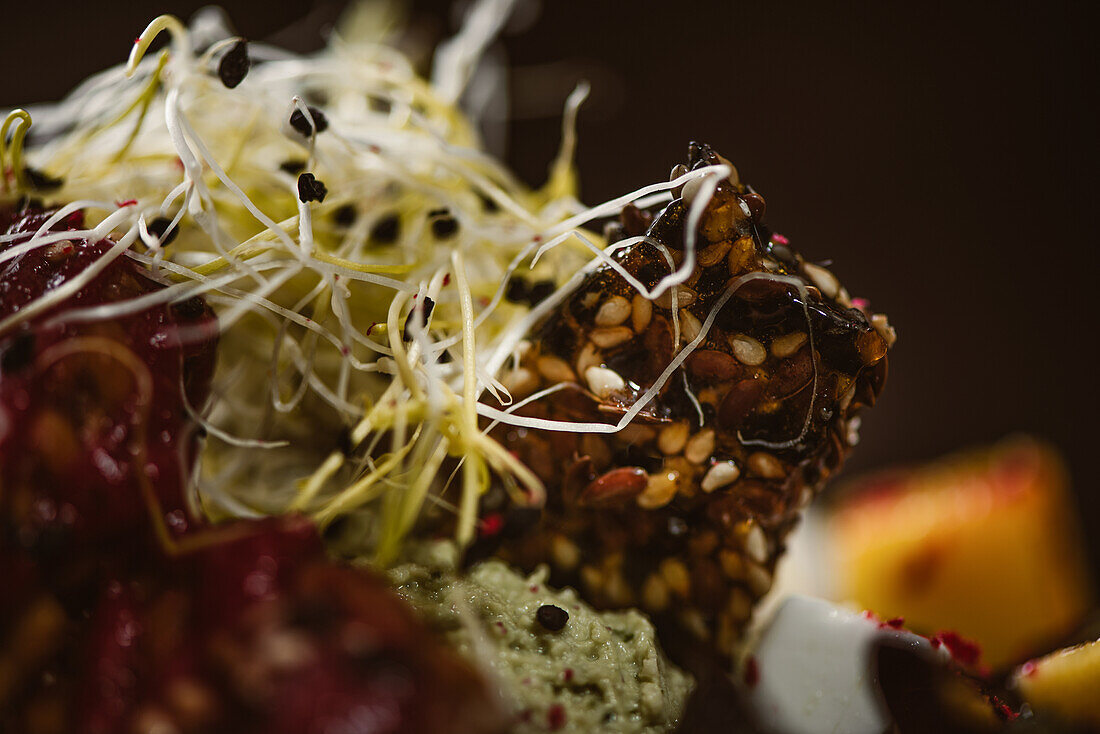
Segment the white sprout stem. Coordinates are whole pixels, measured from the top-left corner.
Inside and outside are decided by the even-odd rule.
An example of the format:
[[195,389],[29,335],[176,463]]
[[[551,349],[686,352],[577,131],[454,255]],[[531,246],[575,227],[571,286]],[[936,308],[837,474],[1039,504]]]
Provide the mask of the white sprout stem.
[[[464,262],[461,253],[455,249],[451,257],[461,306],[463,326],[463,421],[469,436],[479,435],[477,422],[478,394],[476,372],[476,347],[473,318],[473,306]],[[477,513],[477,502],[481,493],[478,487],[479,479],[484,466],[479,456],[467,453],[463,467],[463,486],[456,537],[460,545],[466,546],[472,541]]]
[[140,35],[131,49],[125,69],[126,77],[132,77],[153,40],[163,31],[167,30],[172,38],[172,44],[177,56],[181,63],[190,58],[190,53],[187,30],[178,19],[170,15],[161,15],[152,21]]
[[460,32],[437,48],[434,66],[433,83],[442,99],[453,103],[457,102],[468,82],[476,64],[511,14],[515,0],[478,0],[469,10]]
[[[203,503],[206,508],[245,516],[295,500],[324,524],[383,495],[378,559],[392,558],[425,502],[448,507],[458,514],[458,537],[468,543],[476,527],[477,502],[493,471],[518,501],[541,502],[546,492],[539,478],[489,435],[500,424],[606,433],[622,429],[645,407],[706,334],[716,313],[710,313],[699,336],[680,348],[679,311],[672,311],[676,355],[672,365],[617,424],[544,421],[520,415],[523,407],[570,387],[556,384],[516,402],[500,382],[501,370],[536,323],[551,313],[597,268],[610,268],[644,297],[655,299],[681,286],[695,270],[696,229],[719,180],[732,173],[728,165],[707,166],[586,209],[573,194],[576,121],[587,87],[580,83],[565,102],[560,146],[546,187],[532,193],[477,143],[475,128],[455,107],[513,0],[479,0],[468,14],[465,26],[438,54],[433,85],[423,81],[399,52],[381,45],[337,37],[328,51],[308,58],[254,43],[248,83],[229,91],[210,75],[210,63],[237,37],[214,15],[204,14],[189,30],[169,15],[154,20],[131,50],[128,63],[87,80],[62,103],[35,111],[38,127],[54,138],[27,154],[41,169],[66,174],[59,198],[70,201],[33,234],[0,235],[0,263],[70,238],[102,239],[118,225],[128,231],[78,278],[45,294],[0,324],[0,333],[60,305],[122,253],[145,266],[163,288],[122,302],[66,309],[48,317],[50,325],[124,318],[201,295],[219,315],[223,360],[218,369],[210,418],[187,406],[214,438],[204,449]],[[664,244],[636,236],[609,246],[583,228],[631,203],[644,208],[672,200],[670,190],[701,178],[687,212],[680,265]],[[536,273],[573,273],[550,297],[531,310],[503,303],[509,281],[525,268]],[[669,269],[652,289],[633,277],[612,255],[643,241],[659,249]],[[318,171],[330,189],[325,203],[298,202],[292,170],[284,162]],[[316,131],[316,116],[304,100],[323,93],[328,130],[303,138],[290,130],[289,115],[297,109]],[[51,229],[77,209],[97,207],[109,212],[96,229],[55,232]],[[326,436],[350,424],[354,458],[299,440],[304,435]],[[451,239],[433,234],[428,212],[446,206],[459,228]],[[463,490],[453,507],[442,496],[451,481],[438,475],[451,455]],[[384,215],[399,215],[400,229],[381,246],[371,234]],[[170,248],[149,230],[152,215],[169,218],[176,238]],[[209,324],[182,324],[178,335],[184,343],[209,338]],[[172,34],[171,54],[145,55],[154,36]],[[358,478],[338,493],[325,491],[338,475]],[[331,215],[347,204],[358,209],[350,225]],[[119,197],[142,203],[115,213],[108,202]],[[248,438],[259,424],[272,441]],[[374,110],[372,100],[385,100],[389,110]],[[423,319],[426,297],[437,306]]]

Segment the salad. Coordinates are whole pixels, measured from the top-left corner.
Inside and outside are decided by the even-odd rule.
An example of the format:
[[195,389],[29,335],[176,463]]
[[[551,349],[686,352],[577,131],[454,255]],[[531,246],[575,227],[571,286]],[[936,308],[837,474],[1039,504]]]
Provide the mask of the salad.
[[[429,81],[374,26],[366,5],[351,12],[323,52],[305,57],[235,36],[218,11],[203,11],[188,24],[160,15],[136,39],[126,62],[87,79],[59,103],[6,115],[0,140],[0,566],[11,581],[0,607],[0,726],[23,732],[276,732],[803,731],[902,728],[905,694],[931,690],[938,714],[979,732],[1030,720],[1030,711],[982,672],[963,637],[910,634],[902,624],[795,597],[770,618],[760,612],[799,519],[857,442],[861,415],[881,393],[896,335],[888,320],[765,223],[765,201],[713,147],[694,141],[668,178],[592,207],[578,201],[572,161],[583,83],[564,101],[560,150],[541,189],[526,187],[484,149],[464,99],[487,81],[478,64],[506,18],[508,2],[473,4],[460,31],[437,49]],[[1089,604],[1069,578],[1060,626],[1070,625]],[[907,670],[919,683],[886,684]]]

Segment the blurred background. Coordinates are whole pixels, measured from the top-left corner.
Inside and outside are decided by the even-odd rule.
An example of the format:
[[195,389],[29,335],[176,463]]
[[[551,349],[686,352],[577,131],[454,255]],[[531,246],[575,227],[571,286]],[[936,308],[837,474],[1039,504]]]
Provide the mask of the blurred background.
[[[879,406],[864,419],[863,444],[845,471],[848,475],[901,462],[917,462],[1022,430],[1043,437],[1065,452],[1096,569],[1100,567],[1100,493],[1096,478],[1098,393],[1095,361],[1097,245],[1092,207],[1097,167],[1094,57],[1090,3],[999,1],[963,3],[619,3],[521,2],[493,56],[509,64],[510,121],[490,129],[491,145],[530,183],[541,183],[558,144],[562,101],[580,78],[591,81],[592,93],[580,116],[578,159],[583,199],[592,204],[664,177],[692,139],[708,142],[725,154],[768,201],[768,224],[787,235],[809,259],[829,261],[848,289],[889,314],[901,337],[891,357],[891,376]],[[57,99],[92,72],[123,61],[134,38],[154,15],[169,11],[186,19],[203,4],[189,0],[123,3],[50,3],[48,16],[34,2],[5,6],[0,107]],[[342,10],[342,3],[227,0],[223,3],[239,33],[306,51],[318,47]],[[450,2],[409,2],[409,47],[425,51],[454,28],[458,14]]]

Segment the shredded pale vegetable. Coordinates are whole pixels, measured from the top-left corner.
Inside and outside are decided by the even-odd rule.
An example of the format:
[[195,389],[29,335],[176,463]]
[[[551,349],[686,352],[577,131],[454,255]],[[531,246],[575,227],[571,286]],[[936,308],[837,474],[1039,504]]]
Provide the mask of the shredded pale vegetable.
[[[589,209],[576,200],[572,160],[577,111],[588,90],[582,83],[566,102],[561,150],[543,190],[528,190],[483,149],[458,103],[511,2],[490,0],[473,5],[463,30],[439,50],[431,83],[417,76],[408,60],[386,43],[335,35],[326,51],[303,57],[260,44],[249,45],[252,67],[239,87],[227,88],[216,75],[218,58],[237,40],[217,12],[204,12],[188,27],[169,15],[155,19],[135,42],[127,63],[91,77],[58,104],[9,114],[0,137],[0,162],[15,174],[0,195],[29,191],[26,165],[63,181],[48,199],[67,202],[30,240],[0,254],[0,263],[61,239],[113,237],[116,244],[83,273],[0,322],[0,334],[62,303],[118,256],[144,262],[168,287],[132,300],[58,313],[52,321],[106,320],[202,295],[217,309],[222,334],[214,397],[209,405],[187,407],[209,433],[191,500],[213,518],[305,511],[323,525],[352,514],[378,561],[392,561],[427,501],[456,508],[458,541],[467,543],[475,533],[477,501],[495,475],[523,502],[542,502],[540,480],[489,436],[483,418],[520,427],[607,433],[625,428],[704,337],[717,311],[741,283],[733,284],[659,379],[617,424],[566,423],[519,416],[498,376],[536,322],[551,312],[592,268],[609,265],[649,299],[686,281],[694,268],[696,225],[719,180],[736,172],[721,164],[648,186]],[[610,247],[584,226],[618,213],[627,202],[650,206],[672,199],[668,191],[697,178],[699,190],[689,210],[683,262],[650,291],[610,258],[610,253],[645,238],[629,238]],[[531,309],[504,299],[509,280],[516,275],[556,283],[554,294]],[[80,232],[49,233],[50,226],[79,209],[91,224]],[[321,202],[300,196],[299,172],[311,174],[328,189]],[[167,32],[172,44],[154,57],[146,54],[153,39]],[[166,247],[151,224],[179,233]],[[486,390],[507,408],[494,408],[480,400]],[[557,387],[526,399],[548,399]]]

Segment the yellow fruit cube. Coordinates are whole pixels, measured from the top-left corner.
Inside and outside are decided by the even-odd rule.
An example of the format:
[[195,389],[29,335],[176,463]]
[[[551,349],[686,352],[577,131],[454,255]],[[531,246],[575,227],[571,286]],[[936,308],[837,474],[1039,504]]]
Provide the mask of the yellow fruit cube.
[[1050,711],[1071,722],[1100,726],[1100,640],[1057,651],[1039,659],[1027,662],[1016,671],[1013,681],[1023,698],[1035,711]]
[[904,617],[909,628],[926,633],[949,628],[982,645],[984,662],[996,668],[1023,659],[1048,646],[1080,621],[1089,606],[1091,593],[1078,530],[1062,465],[1054,451],[1029,438],[1014,438],[986,450],[949,457],[924,468],[881,475],[857,483],[829,519],[829,534],[836,553],[839,598],[849,599],[885,618]]

